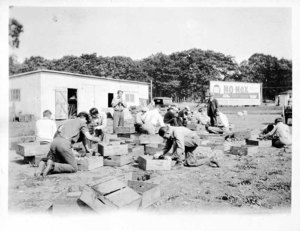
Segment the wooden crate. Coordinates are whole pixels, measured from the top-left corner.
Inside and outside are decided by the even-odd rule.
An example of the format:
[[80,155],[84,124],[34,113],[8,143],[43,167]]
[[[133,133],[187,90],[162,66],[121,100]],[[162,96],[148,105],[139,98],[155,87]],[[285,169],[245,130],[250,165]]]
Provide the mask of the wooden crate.
[[103,157],[101,156],[91,156],[89,157],[82,157],[78,159],[77,160],[78,171],[89,171],[95,169],[96,169],[103,166]]
[[106,156],[120,155],[124,155],[128,154],[128,146],[127,144],[115,145],[111,145],[103,143],[99,143],[98,146],[98,151],[101,155]]
[[244,145],[240,146],[231,146],[230,153],[230,154],[242,156],[245,155],[254,155],[258,153],[258,146],[253,146]]
[[156,154],[156,152],[161,151],[162,151],[162,149],[164,146],[164,144],[146,144],[144,145],[145,151],[144,149],[145,154],[152,155]]
[[223,142],[225,141],[225,137],[224,135],[214,134],[198,134],[198,135],[201,139],[208,140],[211,142],[209,143],[218,142]]
[[135,127],[116,127],[116,131],[114,131],[118,134],[131,134],[135,133]]
[[30,156],[43,155],[47,155],[50,149],[50,143],[48,144],[44,144],[42,145],[38,142],[30,142],[28,143],[23,143],[17,144],[16,149],[16,153],[22,156]]
[[171,160],[163,160],[153,159],[153,157],[151,156],[139,156],[137,162],[138,160],[139,166],[140,168],[144,170],[171,170],[172,162]]
[[128,182],[128,186],[138,193],[138,194],[142,196],[140,207],[143,208],[144,208],[148,207],[154,203],[155,203],[160,200],[160,190],[159,185],[143,181],[139,181],[129,180]]
[[20,143],[24,143],[33,142],[37,139],[36,138],[35,136],[20,136],[18,137],[11,137],[9,138],[10,148],[12,150],[16,150],[17,146]]
[[137,146],[133,146],[130,148],[129,149],[129,153],[133,155],[135,157],[137,157],[141,155],[144,155],[145,149],[144,151],[144,147],[143,145],[139,145]]
[[245,131],[237,131],[233,132],[233,137],[235,138],[246,139],[250,139],[251,137],[251,131],[247,130],[243,130]]
[[249,145],[257,146],[262,147],[271,147],[272,145],[272,141],[270,140],[262,140],[250,139],[246,139],[246,144]]
[[141,196],[136,192],[130,188],[124,183],[116,179],[113,179],[93,185],[92,187],[95,191],[113,204],[118,208],[138,208],[140,204],[141,198]]
[[133,155],[131,154],[126,154],[128,155],[113,156],[109,156],[104,158],[104,166],[116,166],[120,167],[133,162]]
[[142,135],[139,137],[140,143],[141,144],[158,144],[163,143],[164,139],[163,141],[163,138],[158,135]]

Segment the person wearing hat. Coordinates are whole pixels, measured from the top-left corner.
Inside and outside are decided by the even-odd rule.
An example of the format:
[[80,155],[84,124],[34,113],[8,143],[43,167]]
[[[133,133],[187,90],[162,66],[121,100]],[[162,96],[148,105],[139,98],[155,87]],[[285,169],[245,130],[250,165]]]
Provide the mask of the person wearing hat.
[[[200,139],[196,132],[192,131],[185,127],[180,127],[164,126],[159,129],[159,135],[166,140],[164,149],[162,153],[163,154],[159,153],[153,157],[155,158],[162,159],[171,159],[176,161],[176,166],[182,166],[184,165],[190,167],[194,167],[199,166],[205,164],[214,164],[218,167],[218,163],[214,160],[206,156],[201,155],[201,159],[197,158],[196,149],[201,143]],[[169,157],[167,153],[172,149],[172,153]]]
[[283,119],[281,118],[277,118],[274,123],[275,125],[272,131],[264,135],[261,135],[261,138],[272,138],[272,146],[279,148],[281,148],[287,145],[291,145],[292,143],[292,137],[290,131],[289,126],[283,123]]
[[118,90],[117,93],[117,97],[114,97],[111,104],[114,110],[113,117],[113,130],[114,134],[116,131],[116,127],[123,126],[124,126],[124,110],[127,106],[125,102],[122,97],[123,93],[123,91],[122,90]]
[[290,99],[292,98],[288,99],[288,101],[287,105],[283,107],[283,112],[282,114],[284,118],[284,121],[287,125],[288,123],[289,118],[292,118],[292,99]]
[[217,125],[217,113],[219,105],[217,99],[215,99],[213,93],[210,92],[208,96],[209,100],[208,98],[207,109],[207,114],[210,118],[210,126],[214,127],[215,126]]
[[185,106],[183,110],[179,111],[178,116],[181,120],[183,126],[186,127],[188,123],[189,118],[190,120],[191,113],[190,108],[187,106]]

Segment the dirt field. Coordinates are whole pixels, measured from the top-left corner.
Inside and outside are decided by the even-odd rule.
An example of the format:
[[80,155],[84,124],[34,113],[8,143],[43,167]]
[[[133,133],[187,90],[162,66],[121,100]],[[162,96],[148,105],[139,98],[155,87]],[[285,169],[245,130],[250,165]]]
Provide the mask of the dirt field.
[[[193,168],[185,167],[168,171],[150,171],[154,177],[159,175],[162,179],[160,186],[162,195],[160,201],[147,208],[147,211],[189,211],[193,210],[218,213],[226,212],[239,213],[267,213],[290,212],[291,204],[291,152],[271,147],[269,148],[260,148],[258,153],[253,156],[245,156],[241,157],[225,153],[220,161],[221,167],[215,168],[204,166]],[[35,168],[23,163],[22,158],[13,151],[9,151],[9,211],[19,211],[26,212],[30,211],[43,212],[58,198],[72,186],[82,186],[91,181],[107,176],[121,177],[126,173],[132,171],[142,171],[134,164],[116,168],[107,166],[87,172],[78,172],[74,174],[67,174],[51,175],[43,180],[36,180],[33,176]],[[261,128],[279,116],[280,111],[264,109],[255,111],[254,109],[246,117],[237,116],[234,109],[228,115],[230,122],[234,123],[236,130],[255,129]],[[11,124],[10,136],[32,134],[33,124],[28,123],[26,127],[20,124]]]

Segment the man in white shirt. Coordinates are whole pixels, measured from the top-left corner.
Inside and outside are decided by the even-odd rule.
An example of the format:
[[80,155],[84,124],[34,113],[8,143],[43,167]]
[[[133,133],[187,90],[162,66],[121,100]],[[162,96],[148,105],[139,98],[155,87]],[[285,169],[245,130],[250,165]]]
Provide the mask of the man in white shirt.
[[216,126],[208,126],[205,128],[209,131],[208,132],[216,134],[222,134],[228,132],[229,128],[229,123],[228,119],[226,115],[219,111],[217,111],[217,122]]
[[124,126],[124,110],[127,106],[124,99],[122,98],[123,92],[122,90],[118,90],[117,95],[117,97],[114,97],[111,103],[112,106],[114,110],[113,117],[113,130],[114,134],[116,131],[116,127],[123,126]]
[[275,125],[272,131],[264,135],[261,135],[262,138],[269,137],[273,138],[272,139],[272,146],[279,148],[281,148],[285,146],[286,145],[291,145],[292,143],[292,137],[290,131],[289,126],[283,123],[283,119],[282,118],[278,118],[276,119],[275,120]]
[[35,131],[36,137],[36,141],[43,143],[48,143],[52,142],[57,129],[56,123],[52,120],[51,121],[51,116],[52,114],[50,110],[45,110],[43,113],[43,118],[39,120],[36,121]]
[[157,108],[151,110],[150,111],[148,107],[143,107],[140,113],[138,113],[136,118],[136,122],[139,127],[140,132],[143,132],[149,134],[155,134],[157,128],[158,128],[165,125],[164,124],[163,119],[159,112],[159,109]]

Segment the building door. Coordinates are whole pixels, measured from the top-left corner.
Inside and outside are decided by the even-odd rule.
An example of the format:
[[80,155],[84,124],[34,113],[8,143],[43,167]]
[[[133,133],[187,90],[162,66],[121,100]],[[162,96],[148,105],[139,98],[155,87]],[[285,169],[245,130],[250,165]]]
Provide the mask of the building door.
[[55,119],[60,120],[67,119],[68,117],[68,94],[67,96],[68,92],[67,89],[56,89],[55,92]]
[[77,107],[78,109],[77,100],[77,89],[73,89],[69,88],[67,89],[68,91],[68,118],[75,118],[77,115]]
[[113,99],[114,95],[113,93],[108,93],[108,107],[112,107],[111,103]]

